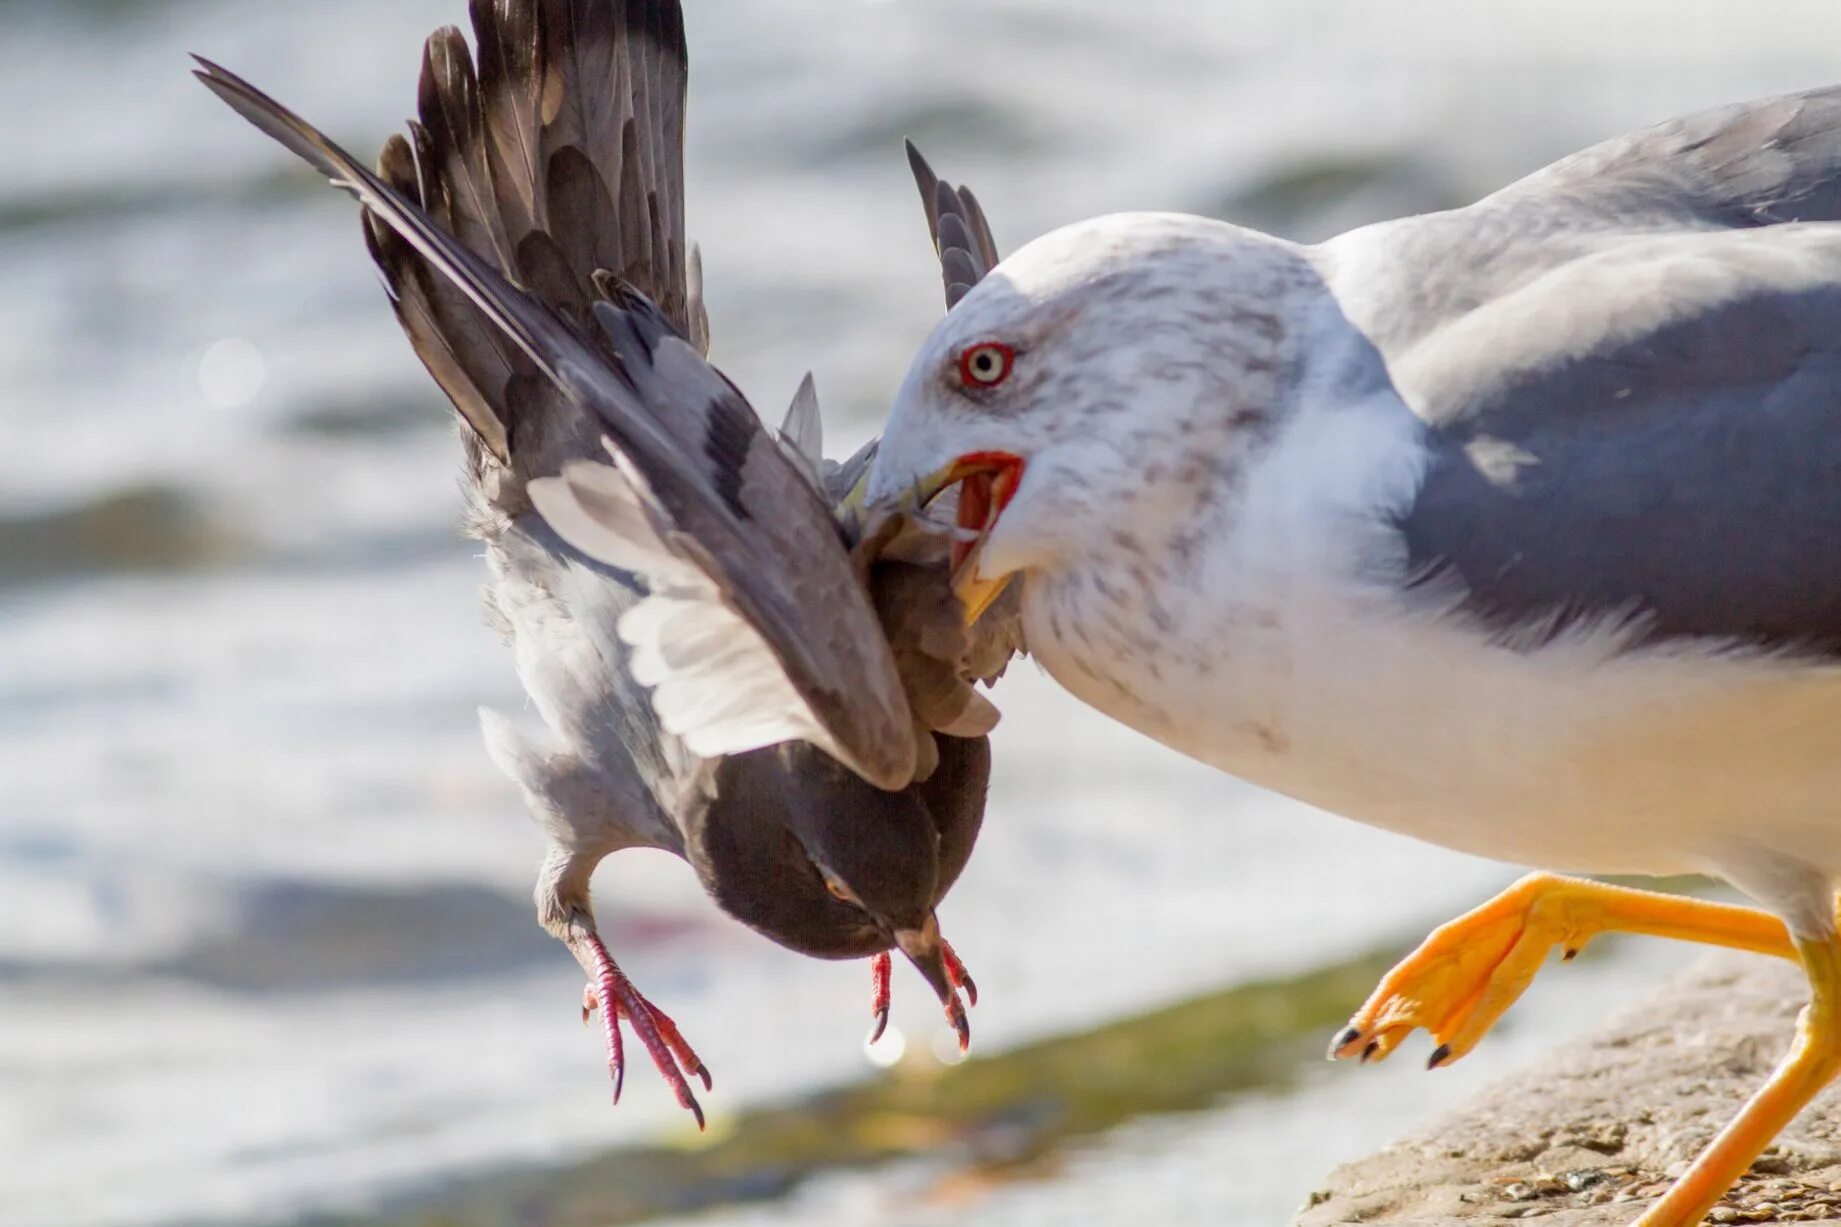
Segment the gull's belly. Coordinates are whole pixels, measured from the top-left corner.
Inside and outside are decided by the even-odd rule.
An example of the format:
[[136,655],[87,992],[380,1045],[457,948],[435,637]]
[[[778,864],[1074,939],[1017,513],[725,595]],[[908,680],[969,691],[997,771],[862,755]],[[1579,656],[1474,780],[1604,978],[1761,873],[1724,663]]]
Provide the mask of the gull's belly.
[[1417,615],[1361,615],[1325,603],[1311,616],[1265,614],[1214,620],[1201,634],[1107,636],[1101,619],[1085,622],[1086,635],[1061,633],[1039,607],[1028,630],[1032,650],[1056,680],[1082,699],[1172,748],[1252,782],[1355,820],[1472,853],[1521,864],[1574,872],[1661,874],[1713,870],[1763,852],[1841,874],[1841,668],[1698,649],[1620,651],[1617,632],[1585,634],[1526,652],[1494,646],[1460,622]]

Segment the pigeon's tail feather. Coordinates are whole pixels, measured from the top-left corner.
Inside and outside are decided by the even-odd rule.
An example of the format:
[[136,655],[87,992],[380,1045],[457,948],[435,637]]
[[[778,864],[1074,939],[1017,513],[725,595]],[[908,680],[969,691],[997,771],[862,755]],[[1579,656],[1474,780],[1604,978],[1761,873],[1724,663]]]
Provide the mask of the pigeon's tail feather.
[[500,228],[513,256],[529,235],[547,231],[547,212],[542,194],[543,179],[538,137],[542,121],[542,86],[539,6],[519,0],[471,0],[471,14],[477,52],[476,72],[479,122],[476,134],[486,167]]

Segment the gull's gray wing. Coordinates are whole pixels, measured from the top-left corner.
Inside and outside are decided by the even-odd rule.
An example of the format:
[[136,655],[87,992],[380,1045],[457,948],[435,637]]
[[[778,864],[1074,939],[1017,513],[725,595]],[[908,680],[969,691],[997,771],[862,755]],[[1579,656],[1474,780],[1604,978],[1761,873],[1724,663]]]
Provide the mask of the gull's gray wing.
[[1609,142],[1563,161],[1465,209],[1366,228],[1324,246],[1324,273],[1350,319],[1373,341],[1392,381],[1426,425],[1432,464],[1401,528],[1416,578],[1458,583],[1466,610],[1510,637],[1539,640],[1581,620],[1629,617],[1633,643],[1702,635],[1836,655],[1841,647],[1841,397],[1841,121],[1841,91],[1827,90],[1708,112]]
[[[262,92],[215,65],[203,63],[200,79],[237,111],[353,195],[513,343],[533,369],[591,417],[611,442],[616,468],[579,461],[551,489],[558,497],[545,518],[567,501],[580,513],[566,521],[612,555],[601,560],[647,574],[678,617],[642,616],[650,599],[622,620],[622,636],[652,663],[656,703],[671,670],[736,667],[751,685],[697,699],[686,686],[659,708],[661,721],[702,756],[731,753],[799,735],[812,739],[875,785],[897,789],[912,780],[918,754],[908,706],[886,642],[825,504],[764,429],[747,403],[655,305],[611,275],[595,277],[597,292],[621,296],[620,306],[599,300],[588,308],[596,330],[576,326],[564,311],[520,290],[486,260],[436,225],[420,207]],[[592,557],[602,557],[558,523],[563,538]]]
[[1687,227],[1732,228],[1841,218],[1841,86],[1825,88],[1720,107],[1661,123],[1629,135],[1608,140],[1555,163],[1493,194],[1485,204],[1510,209],[1526,202],[1545,212],[1560,198],[1581,214],[1595,214],[1603,225],[1625,230],[1639,223],[1672,229]]
[[1841,86],[1717,108],[1606,141],[1561,160],[1465,208],[1367,226],[1326,244],[1332,280],[1345,309],[1392,361],[1398,353],[1460,316],[1527,286],[1547,272],[1620,238],[1638,234],[1757,228],[1788,222],[1841,220]]

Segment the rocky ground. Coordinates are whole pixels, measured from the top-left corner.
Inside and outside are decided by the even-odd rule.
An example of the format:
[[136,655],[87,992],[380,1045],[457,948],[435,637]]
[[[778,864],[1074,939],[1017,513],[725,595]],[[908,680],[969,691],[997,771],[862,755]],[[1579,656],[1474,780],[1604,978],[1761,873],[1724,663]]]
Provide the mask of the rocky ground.
[[[1685,975],[1652,1000],[1591,1037],[1497,1087],[1436,1127],[1332,1173],[1296,1220],[1295,1227],[1365,1224],[1431,1227],[1539,1220],[1554,1227],[1627,1227],[1759,1086],[1785,1048],[1807,988],[1795,966],[1752,956],[1719,954]],[[1841,1094],[1830,1092],[1801,1116],[1709,1219],[1715,1223],[1841,1223]]]

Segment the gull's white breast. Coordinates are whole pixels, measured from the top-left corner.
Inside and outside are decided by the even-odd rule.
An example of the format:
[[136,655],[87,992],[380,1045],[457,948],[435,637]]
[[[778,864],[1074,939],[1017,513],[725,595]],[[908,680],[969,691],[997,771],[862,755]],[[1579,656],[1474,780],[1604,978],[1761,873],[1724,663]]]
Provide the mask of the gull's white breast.
[[1024,605],[1029,644],[1045,668],[1075,695],[1173,748],[1248,780],[1347,817],[1465,851],[1526,865],[1593,873],[1743,872],[1747,866],[1791,860],[1834,875],[1841,861],[1841,669],[1694,642],[1630,650],[1618,625],[1602,624],[1527,650],[1496,643],[1437,596],[1403,585],[1404,548],[1392,523],[1416,493],[1425,462],[1419,422],[1391,402],[1298,411],[1187,550],[1135,560],[1098,551],[1079,568],[1025,578]]

